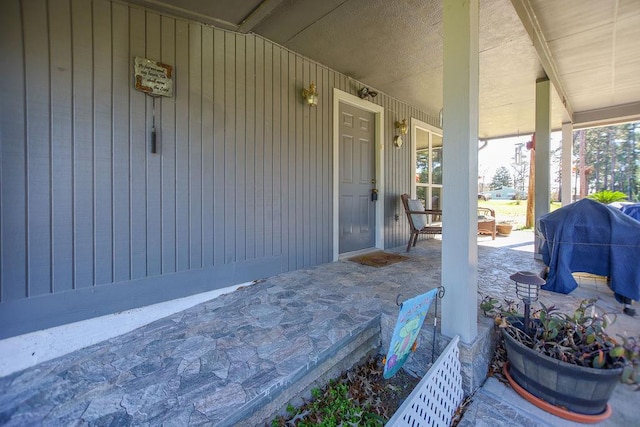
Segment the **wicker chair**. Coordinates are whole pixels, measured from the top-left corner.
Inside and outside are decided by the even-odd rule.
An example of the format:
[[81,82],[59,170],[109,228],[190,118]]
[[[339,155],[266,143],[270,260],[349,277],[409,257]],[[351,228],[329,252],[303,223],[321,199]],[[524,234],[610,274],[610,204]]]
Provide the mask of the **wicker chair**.
[[[407,247],[407,252],[410,251],[411,246],[415,246],[419,235],[429,235],[442,234],[442,227],[440,223],[438,225],[428,224],[428,217],[430,214],[433,221],[442,219],[442,210],[436,209],[425,209],[421,201],[413,199],[407,194],[401,194],[401,198],[410,227],[410,236]],[[492,208],[478,207],[478,234],[487,235],[491,235],[493,240],[495,240],[496,232],[496,227],[495,212]]]
[[496,234],[496,225],[495,212],[493,209],[484,207],[478,207],[478,234],[485,235],[491,235],[493,240],[495,240]]

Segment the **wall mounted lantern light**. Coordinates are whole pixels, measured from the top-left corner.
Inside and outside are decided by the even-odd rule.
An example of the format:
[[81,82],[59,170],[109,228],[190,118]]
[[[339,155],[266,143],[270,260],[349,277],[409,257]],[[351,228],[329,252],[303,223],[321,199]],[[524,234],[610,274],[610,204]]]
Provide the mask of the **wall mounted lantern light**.
[[402,121],[396,121],[395,123],[395,127],[400,133],[400,135],[396,135],[394,138],[393,143],[396,148],[398,148],[402,147],[403,143],[403,136],[407,134],[408,128],[407,120],[406,119],[402,119]]
[[303,97],[306,101],[307,105],[312,106],[317,106],[319,95],[316,89],[316,86],[314,82],[311,82],[309,89],[303,89],[302,94]]
[[406,119],[402,119],[402,121],[396,121],[395,124],[396,129],[400,130],[399,131],[402,135],[406,135],[408,131],[408,126],[407,121]]

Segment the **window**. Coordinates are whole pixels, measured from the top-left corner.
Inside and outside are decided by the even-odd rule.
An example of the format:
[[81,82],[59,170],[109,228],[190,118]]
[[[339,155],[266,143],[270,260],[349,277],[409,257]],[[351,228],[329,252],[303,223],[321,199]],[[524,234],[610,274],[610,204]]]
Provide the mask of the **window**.
[[427,208],[434,209],[442,209],[443,185],[442,187],[443,169],[443,138],[440,129],[435,128],[412,118],[412,127],[414,158],[414,169],[415,179],[412,190],[413,196],[421,200]]

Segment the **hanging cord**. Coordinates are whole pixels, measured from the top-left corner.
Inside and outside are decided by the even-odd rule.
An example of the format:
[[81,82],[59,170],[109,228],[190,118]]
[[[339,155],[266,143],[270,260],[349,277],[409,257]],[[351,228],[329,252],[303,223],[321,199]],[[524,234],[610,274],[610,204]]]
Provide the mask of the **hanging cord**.
[[438,287],[438,292],[437,296],[435,300],[435,310],[433,328],[432,352],[431,364],[433,364],[435,360],[436,337],[436,332],[438,316],[438,300],[444,297],[445,293],[445,287],[443,286]]
[[152,119],[151,140],[151,153],[155,154],[157,151],[156,135],[155,120],[155,105],[156,97],[152,95]]

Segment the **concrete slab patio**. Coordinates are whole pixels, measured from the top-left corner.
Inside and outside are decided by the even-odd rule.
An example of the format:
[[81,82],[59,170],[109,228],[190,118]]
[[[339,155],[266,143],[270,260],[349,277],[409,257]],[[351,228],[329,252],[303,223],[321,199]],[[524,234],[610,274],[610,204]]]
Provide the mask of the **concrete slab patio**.
[[[345,260],[275,276],[156,321],[125,334],[0,378],[0,425],[259,425],[289,400],[292,388],[299,395],[347,366],[361,354],[386,350],[385,328],[397,316],[396,295],[402,300],[440,285],[440,240],[424,239],[408,255],[408,260],[381,268],[369,267]],[[514,233],[510,238],[479,238],[479,295],[515,296],[508,276],[518,270],[540,271],[542,264],[531,257],[532,233]],[[544,418],[529,410],[522,398],[491,379],[478,389],[462,425],[564,425],[558,417]],[[574,295],[543,293],[543,300],[569,309],[585,296],[597,293],[603,296],[602,304],[611,309],[621,311],[605,286],[595,282],[582,285]],[[637,395],[621,386],[616,389],[613,415],[604,425],[626,425],[635,411],[628,403],[637,403]],[[615,331],[640,335],[640,321],[621,315]],[[430,356],[430,343],[424,338],[412,366],[419,371]],[[479,314],[479,325],[484,334],[491,330],[491,321]],[[404,254],[403,246],[394,251]]]

